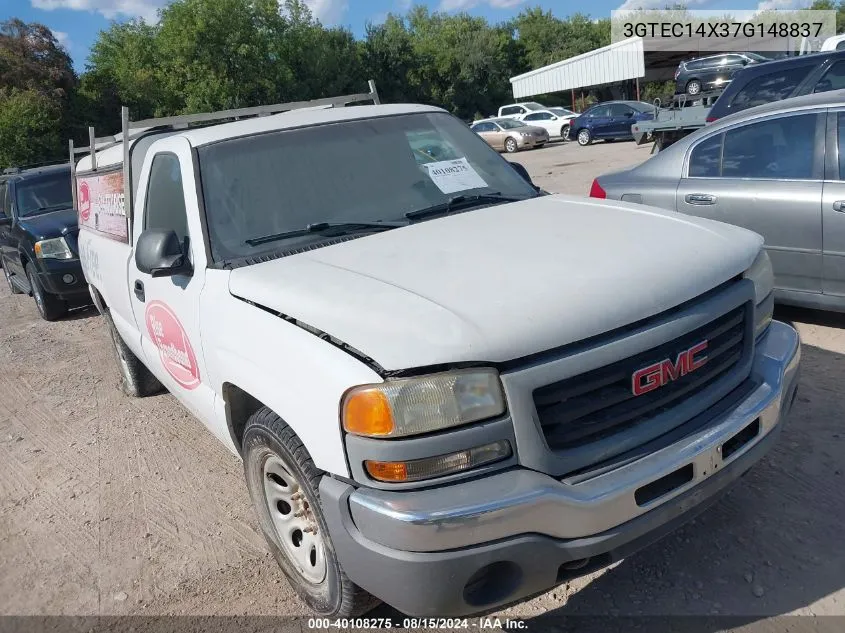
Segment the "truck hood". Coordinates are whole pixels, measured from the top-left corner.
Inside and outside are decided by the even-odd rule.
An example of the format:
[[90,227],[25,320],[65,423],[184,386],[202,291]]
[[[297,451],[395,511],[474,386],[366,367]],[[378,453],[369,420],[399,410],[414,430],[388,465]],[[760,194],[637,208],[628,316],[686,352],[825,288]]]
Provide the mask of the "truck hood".
[[752,264],[764,241],[755,233],[733,226],[634,204],[563,196],[548,196],[452,215],[231,271],[229,285],[232,295],[286,315],[325,332],[368,355],[387,370],[472,361],[503,362],[585,339],[665,311],[697,296],[743,272]]

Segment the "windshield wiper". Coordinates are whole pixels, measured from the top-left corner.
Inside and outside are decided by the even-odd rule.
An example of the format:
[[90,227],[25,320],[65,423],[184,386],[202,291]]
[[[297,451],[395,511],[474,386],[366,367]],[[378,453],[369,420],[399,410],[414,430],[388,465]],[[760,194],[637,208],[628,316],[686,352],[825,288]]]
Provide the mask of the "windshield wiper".
[[474,195],[459,195],[451,197],[448,201],[406,213],[404,216],[410,220],[415,220],[442,213],[447,213],[460,208],[466,208],[482,204],[494,202],[517,202],[528,198],[523,197],[505,196],[498,192],[493,193]]
[[407,222],[355,222],[335,223],[321,222],[309,224],[303,228],[249,239],[244,242],[250,246],[256,246],[270,242],[306,236],[312,234],[336,236],[346,235],[358,232],[381,231],[406,226]]

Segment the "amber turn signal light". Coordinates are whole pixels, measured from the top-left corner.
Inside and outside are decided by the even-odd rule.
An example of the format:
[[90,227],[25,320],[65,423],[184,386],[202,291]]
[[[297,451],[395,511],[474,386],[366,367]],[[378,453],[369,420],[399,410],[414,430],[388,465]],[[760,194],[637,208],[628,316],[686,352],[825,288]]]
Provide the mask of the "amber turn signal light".
[[348,432],[360,435],[373,437],[388,436],[394,431],[394,421],[388,397],[381,391],[377,389],[363,389],[349,394],[344,403],[343,419],[344,429]]

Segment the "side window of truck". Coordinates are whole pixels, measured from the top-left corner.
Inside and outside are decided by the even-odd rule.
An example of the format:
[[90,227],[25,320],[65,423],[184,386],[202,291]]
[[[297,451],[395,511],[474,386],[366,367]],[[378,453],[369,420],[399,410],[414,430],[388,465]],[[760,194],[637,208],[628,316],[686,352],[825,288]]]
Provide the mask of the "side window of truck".
[[817,93],[845,88],[845,60],[834,63],[820,79],[814,88],[814,92]]
[[731,103],[731,111],[736,112],[759,105],[781,100],[787,98],[805,78],[814,66],[808,65],[798,67],[760,76],[750,81],[736,93]]
[[162,153],[154,157],[151,167],[145,207],[144,229],[157,229],[174,230],[181,242],[188,234],[187,217],[180,164],[178,158],[172,154]]

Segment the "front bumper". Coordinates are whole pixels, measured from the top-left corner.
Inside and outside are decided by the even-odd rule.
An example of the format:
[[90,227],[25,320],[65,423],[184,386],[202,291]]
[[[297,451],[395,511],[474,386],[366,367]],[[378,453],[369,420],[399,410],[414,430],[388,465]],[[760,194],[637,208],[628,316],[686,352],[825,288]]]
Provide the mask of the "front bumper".
[[[90,297],[88,288],[79,259],[63,260],[47,259],[49,260],[39,260],[37,267],[38,278],[44,290],[65,300],[90,303]],[[69,282],[65,280],[68,275],[72,276],[73,280]]]
[[520,149],[526,148],[530,148],[548,143],[550,138],[547,136],[537,136],[533,135],[529,137],[515,137],[517,141],[517,144]]
[[409,615],[463,615],[526,599],[570,578],[590,572],[626,556],[665,535],[706,508],[771,448],[794,399],[798,378],[801,342],[795,329],[775,321],[756,344],[752,373],[757,382],[753,391],[706,428],[642,458],[574,484],[523,468],[425,491],[399,492],[363,489],[324,476],[320,486],[322,503],[338,559],[351,580]]

